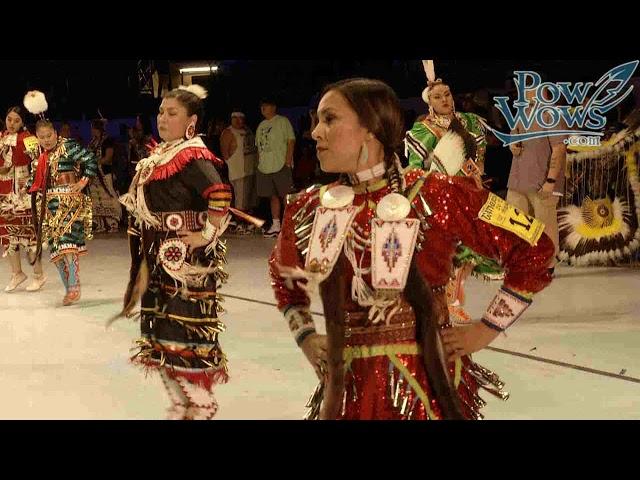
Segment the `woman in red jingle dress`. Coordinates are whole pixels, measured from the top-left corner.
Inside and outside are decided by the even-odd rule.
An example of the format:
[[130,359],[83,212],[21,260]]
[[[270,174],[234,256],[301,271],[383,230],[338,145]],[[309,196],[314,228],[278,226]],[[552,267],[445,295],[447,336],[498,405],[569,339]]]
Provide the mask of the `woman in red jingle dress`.
[[[292,199],[287,208],[281,233],[270,260],[271,278],[279,308],[284,314],[297,342],[323,382],[310,403],[310,418],[335,419],[468,419],[483,418],[479,411],[485,402],[477,395],[480,386],[502,398],[508,397],[498,376],[472,361],[470,354],[485,347],[520,316],[531,302],[531,297],[552,281],[547,269],[554,248],[538,220],[520,215],[501,200],[465,177],[455,178],[415,169],[404,175],[395,154],[403,139],[402,114],[394,92],[382,82],[363,79],[344,80],[327,88],[319,107],[320,122],[313,133],[323,170],[344,174],[337,184],[311,188]],[[444,290],[452,271],[452,260],[459,241],[485,256],[498,260],[507,271],[504,283],[480,322],[451,328]],[[309,291],[319,283],[327,325],[327,335],[317,335],[309,309]]]

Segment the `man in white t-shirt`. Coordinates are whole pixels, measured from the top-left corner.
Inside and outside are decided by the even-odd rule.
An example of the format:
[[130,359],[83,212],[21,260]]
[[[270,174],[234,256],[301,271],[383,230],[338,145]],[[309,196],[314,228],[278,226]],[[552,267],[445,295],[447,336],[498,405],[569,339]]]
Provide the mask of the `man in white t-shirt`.
[[258,127],[256,133],[256,145],[258,149],[258,167],[256,175],[257,191],[259,197],[266,197],[270,198],[273,222],[271,226],[265,233],[264,237],[276,237],[281,229],[280,217],[281,207],[287,195],[292,192],[293,184],[292,170],[295,139],[295,135],[291,124],[287,118],[276,114],[276,102],[272,99],[264,99],[261,103],[261,113],[265,118]]

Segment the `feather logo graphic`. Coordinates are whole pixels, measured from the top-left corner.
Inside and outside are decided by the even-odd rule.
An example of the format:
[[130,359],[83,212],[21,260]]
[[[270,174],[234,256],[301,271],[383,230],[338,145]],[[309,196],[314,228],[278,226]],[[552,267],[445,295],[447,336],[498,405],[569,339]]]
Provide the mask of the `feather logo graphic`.
[[[636,60],[616,66],[604,74],[595,83],[543,82],[540,75],[533,71],[514,71],[514,80],[518,94],[512,106],[514,111],[510,109],[508,97],[494,97],[495,105],[504,117],[510,130],[521,130],[526,132],[513,134],[496,131],[481,120],[484,126],[496,136],[505,146],[537,138],[565,135],[577,138],[581,135],[593,137],[601,137],[606,123],[605,113],[616,107],[630,95],[634,87],[628,84],[640,61]],[[529,131],[534,123],[542,127],[542,131]],[[531,103],[527,98],[527,92],[536,92]]]

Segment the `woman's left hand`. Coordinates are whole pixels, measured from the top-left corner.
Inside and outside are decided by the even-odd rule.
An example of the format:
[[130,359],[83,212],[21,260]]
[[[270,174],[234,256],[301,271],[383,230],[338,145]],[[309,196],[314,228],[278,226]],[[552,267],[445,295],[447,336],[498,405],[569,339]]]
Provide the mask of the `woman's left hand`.
[[192,252],[196,249],[205,246],[210,242],[203,237],[200,231],[191,232],[187,231],[182,231],[177,233],[178,234],[182,242],[187,245],[188,249]]
[[452,327],[447,328],[440,331],[444,350],[447,357],[447,361],[451,362],[458,358],[478,351],[486,347],[501,333],[487,326],[482,321],[468,326]]

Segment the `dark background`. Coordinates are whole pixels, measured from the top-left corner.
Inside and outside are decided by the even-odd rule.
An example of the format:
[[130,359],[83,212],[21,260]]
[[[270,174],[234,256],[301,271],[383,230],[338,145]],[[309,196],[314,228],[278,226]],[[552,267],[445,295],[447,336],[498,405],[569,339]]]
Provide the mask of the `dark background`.
[[[418,97],[425,85],[425,77],[420,60],[288,60],[219,60],[220,70],[203,81],[210,91],[207,108],[207,115],[226,117],[234,107],[258,113],[258,100],[265,94],[276,94],[281,107],[308,106],[325,84],[348,77],[359,76],[378,78],[390,84],[401,98]],[[150,95],[140,95],[136,59],[123,60],[0,60],[3,74],[0,78],[1,97],[0,104],[3,112],[12,104],[21,104],[24,94],[31,89],[41,89],[47,96],[50,106],[49,116],[55,119],[90,119],[98,116],[98,108],[105,118],[127,117],[139,113],[154,114],[159,102]],[[595,81],[610,68],[630,59],[586,60],[459,60],[436,60],[436,74],[450,84],[454,93],[472,92],[482,88],[501,89],[507,87],[515,69],[532,69],[542,74],[546,81]],[[156,59],[155,63],[159,70],[168,72],[168,63],[173,60]]]

